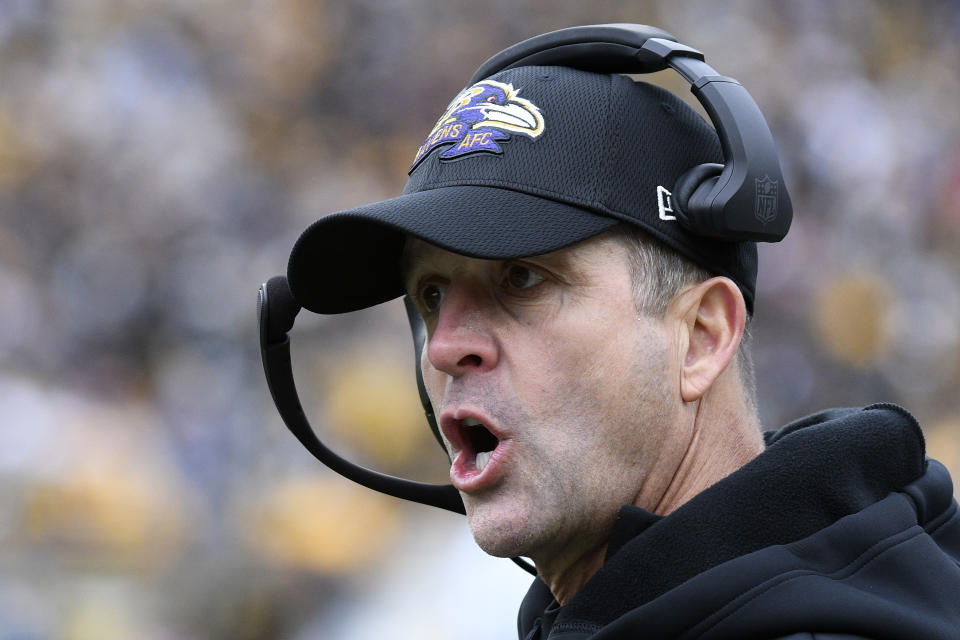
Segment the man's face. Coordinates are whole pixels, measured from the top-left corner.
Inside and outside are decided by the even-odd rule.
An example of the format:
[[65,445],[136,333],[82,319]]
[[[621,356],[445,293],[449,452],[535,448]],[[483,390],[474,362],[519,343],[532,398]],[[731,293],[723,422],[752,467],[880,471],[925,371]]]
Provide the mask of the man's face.
[[427,324],[428,341],[422,357],[424,380],[452,461],[451,480],[461,493],[475,540],[486,552],[499,556],[525,555],[537,559],[577,553],[604,544],[621,505],[635,503],[653,469],[678,464],[685,446],[672,427],[680,404],[677,332],[668,321],[641,315],[636,308],[625,246],[602,235],[570,248],[537,257],[508,261],[478,260],[454,254],[414,239],[408,240],[404,261],[406,284]]

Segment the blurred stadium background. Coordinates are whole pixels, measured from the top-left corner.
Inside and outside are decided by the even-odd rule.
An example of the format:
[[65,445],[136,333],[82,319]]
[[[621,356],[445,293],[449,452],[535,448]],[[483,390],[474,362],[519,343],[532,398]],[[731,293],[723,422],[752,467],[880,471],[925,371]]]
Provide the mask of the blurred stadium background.
[[[269,399],[259,362],[254,309],[258,284],[282,270],[298,232],[322,214],[399,194],[410,159],[442,108],[486,57],[519,39],[568,25],[619,21],[656,24],[704,51],[718,70],[742,80],[764,110],[779,144],[796,210],[794,227],[784,244],[762,248],[755,349],[762,417],[769,428],[822,407],[895,401],[911,409],[925,427],[929,451],[960,476],[960,3],[955,1],[651,2],[352,0],[0,0],[0,639],[512,638],[516,611],[529,577],[507,561],[487,557],[474,547],[462,518],[379,497],[323,470],[285,430]],[[390,472],[443,481],[446,462],[422,422],[412,377],[409,337],[399,305],[345,317],[302,317],[295,332],[295,363],[308,415],[354,457]],[[678,79],[663,75],[664,84],[686,93]]]

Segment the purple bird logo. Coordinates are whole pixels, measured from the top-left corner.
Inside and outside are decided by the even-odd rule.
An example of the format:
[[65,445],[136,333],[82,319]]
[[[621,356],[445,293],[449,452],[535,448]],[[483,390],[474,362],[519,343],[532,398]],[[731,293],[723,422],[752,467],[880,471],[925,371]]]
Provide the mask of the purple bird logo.
[[434,149],[442,145],[451,145],[439,155],[441,160],[457,159],[466,155],[481,152],[499,154],[503,152],[499,144],[509,140],[514,132],[536,138],[544,131],[544,120],[538,107],[528,100],[518,97],[519,90],[510,85],[491,80],[484,80],[460,92],[449,105],[418,150],[410,170],[411,171]]

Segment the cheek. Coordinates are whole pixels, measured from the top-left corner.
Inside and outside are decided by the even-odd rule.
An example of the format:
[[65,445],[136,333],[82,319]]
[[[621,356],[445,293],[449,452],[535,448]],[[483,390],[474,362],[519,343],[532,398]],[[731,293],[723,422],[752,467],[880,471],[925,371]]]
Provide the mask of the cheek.
[[511,376],[515,393],[522,407],[542,428],[549,438],[543,446],[560,448],[569,447],[573,443],[584,444],[593,425],[609,407],[610,400],[619,393],[614,387],[627,373],[625,364],[610,358],[617,353],[595,334],[587,334],[590,339],[584,339],[584,335],[555,334],[544,337],[517,354],[514,360],[519,366]]
[[651,436],[665,424],[671,395],[668,349],[663,337],[656,332],[622,332],[594,333],[594,340],[587,341],[565,340],[563,349],[558,349],[551,363],[551,373],[545,377],[542,392],[552,399],[550,413],[558,423],[566,425],[569,435],[578,439],[582,446],[609,450],[609,442],[623,438],[634,443]]
[[550,368],[553,382],[559,388],[576,389],[598,398],[620,395],[618,389],[630,387],[638,372],[638,364],[644,361],[648,354],[640,352],[635,334],[630,326],[616,328],[602,319],[583,327],[578,331],[555,339]]

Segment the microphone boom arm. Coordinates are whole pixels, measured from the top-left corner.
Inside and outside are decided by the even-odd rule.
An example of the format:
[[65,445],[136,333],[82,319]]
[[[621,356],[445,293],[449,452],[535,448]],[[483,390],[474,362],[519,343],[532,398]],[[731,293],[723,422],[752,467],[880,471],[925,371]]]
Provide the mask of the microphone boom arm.
[[[321,462],[332,470],[357,483],[381,493],[462,514],[466,512],[459,494],[452,485],[438,485],[412,481],[376,472],[350,462],[335,453],[318,439],[302,408],[294,381],[290,356],[290,340],[287,333],[299,308],[293,300],[284,277],[278,276],[261,286],[258,300],[261,355],[270,393],[285,424],[297,439]],[[279,326],[284,321],[287,326]]]

